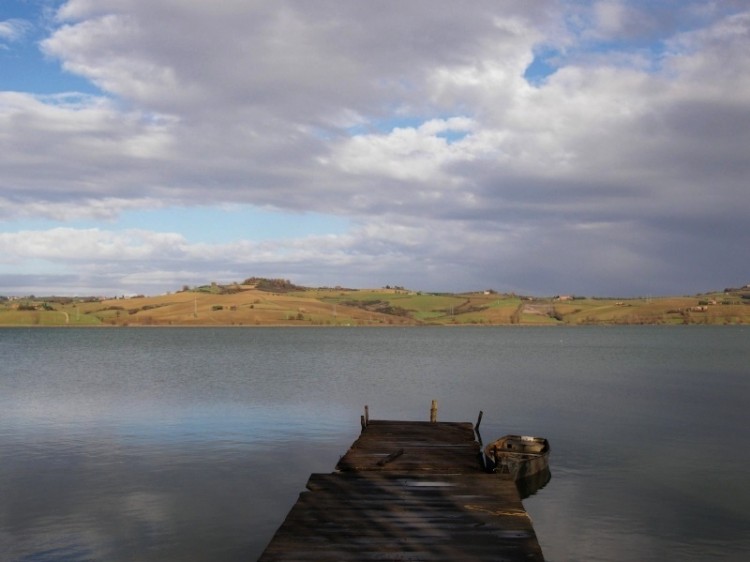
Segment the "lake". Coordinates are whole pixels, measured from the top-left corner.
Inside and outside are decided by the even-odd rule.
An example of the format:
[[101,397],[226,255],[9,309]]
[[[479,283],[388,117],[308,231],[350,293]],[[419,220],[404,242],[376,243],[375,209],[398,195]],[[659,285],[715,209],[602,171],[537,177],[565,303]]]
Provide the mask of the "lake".
[[552,480],[525,502],[547,561],[750,560],[750,423],[750,329],[746,327],[641,327],[557,328],[507,327],[418,328],[226,328],[0,329],[0,560],[17,562],[220,561],[256,560],[314,472],[329,472],[358,434],[365,403],[373,419],[428,419],[431,399],[438,399],[440,421],[475,421],[482,409],[481,433],[486,442],[508,433],[536,434],[550,439]]

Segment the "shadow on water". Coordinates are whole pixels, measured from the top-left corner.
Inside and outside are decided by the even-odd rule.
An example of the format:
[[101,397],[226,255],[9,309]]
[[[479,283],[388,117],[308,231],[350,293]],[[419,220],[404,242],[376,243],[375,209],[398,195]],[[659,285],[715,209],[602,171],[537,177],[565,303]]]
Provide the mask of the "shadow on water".
[[529,477],[520,480],[516,482],[516,485],[522,500],[526,499],[536,494],[546,486],[551,481],[551,472],[549,468],[547,468],[542,471]]

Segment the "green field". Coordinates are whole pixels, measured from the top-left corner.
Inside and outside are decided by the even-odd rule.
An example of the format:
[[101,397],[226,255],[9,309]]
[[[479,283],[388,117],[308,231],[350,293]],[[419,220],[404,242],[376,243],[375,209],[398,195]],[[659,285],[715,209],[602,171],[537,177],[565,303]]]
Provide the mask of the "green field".
[[534,297],[488,292],[460,293],[427,293],[391,288],[362,290],[335,288],[306,288],[276,283],[212,285],[152,297],[142,296],[118,299],[37,297],[17,298],[3,297],[0,301],[0,326],[62,326],[237,325],[351,326],[422,325],[612,325],[618,324],[661,325],[701,324],[722,325],[750,324],[750,287],[690,296],[620,299],[585,297]]

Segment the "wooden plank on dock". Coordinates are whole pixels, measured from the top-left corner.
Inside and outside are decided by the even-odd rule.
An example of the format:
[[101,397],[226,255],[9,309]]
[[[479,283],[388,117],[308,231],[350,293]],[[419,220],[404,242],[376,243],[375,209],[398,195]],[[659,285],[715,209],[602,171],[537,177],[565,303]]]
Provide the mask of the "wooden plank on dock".
[[[369,422],[366,428],[337,465],[337,471],[416,471],[450,473],[479,473],[483,471],[481,461],[479,444],[475,441],[472,423],[439,422],[409,422],[373,420]],[[403,449],[403,453],[390,462],[381,463],[381,461]]]
[[303,492],[261,560],[419,560],[442,561],[471,560],[544,560],[531,523],[522,505],[513,482],[497,478],[491,474],[458,475],[430,477],[388,473],[350,474],[313,475],[308,485],[311,491]]
[[260,561],[377,560],[421,560],[438,561],[475,560],[542,561],[543,557],[531,521],[524,509],[514,482],[484,473],[478,460],[479,444],[475,442],[472,423],[369,421],[362,433],[338,464],[340,472],[329,474],[314,474],[262,556]]

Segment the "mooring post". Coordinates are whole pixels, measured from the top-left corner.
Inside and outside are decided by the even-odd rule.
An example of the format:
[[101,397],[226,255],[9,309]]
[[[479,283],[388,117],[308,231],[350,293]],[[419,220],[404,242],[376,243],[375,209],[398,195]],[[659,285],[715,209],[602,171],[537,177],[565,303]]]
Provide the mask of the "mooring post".
[[362,431],[364,431],[369,423],[369,409],[368,405],[364,405],[364,413],[361,417],[361,427]]
[[483,415],[483,411],[480,410],[476,424],[474,430],[477,440],[479,444],[479,452],[478,454],[480,463],[487,471],[487,463],[483,453],[483,443],[481,435],[479,429]]
[[430,412],[430,422],[435,423],[437,420],[437,400],[432,400]]

